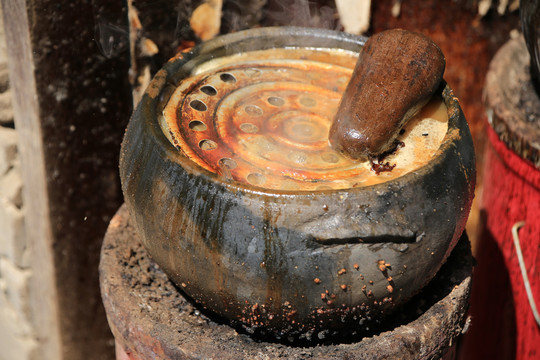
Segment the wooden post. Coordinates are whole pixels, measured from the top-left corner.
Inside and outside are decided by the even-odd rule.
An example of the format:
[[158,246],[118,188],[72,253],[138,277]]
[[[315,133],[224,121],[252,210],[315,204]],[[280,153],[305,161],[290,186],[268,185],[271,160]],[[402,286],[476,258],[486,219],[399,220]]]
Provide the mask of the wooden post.
[[[14,100],[13,104],[19,135],[19,151],[21,159],[23,178],[35,180],[24,187],[24,202],[32,205],[27,207],[26,214],[26,222],[32,225],[27,227],[27,237],[31,239],[32,263],[32,268],[36,270],[33,274],[30,289],[30,298],[31,310],[36,337],[40,339],[40,350],[46,359],[60,358],[60,338],[58,322],[58,310],[57,295],[54,278],[53,257],[51,246],[52,240],[51,224],[49,220],[48,198],[46,188],[46,177],[43,158],[43,147],[37,98],[29,94],[35,94],[36,83],[33,75],[32,54],[27,14],[25,6],[21,1],[3,1],[2,5],[4,10],[6,27],[6,39],[8,44],[8,55],[10,59],[18,59],[18,61],[9,61]],[[10,22],[10,17],[18,20]]]
[[11,80],[14,96],[15,124],[19,133],[27,232],[32,252],[31,260],[32,282],[29,297],[40,359],[98,359],[111,358],[114,351],[99,292],[97,267],[101,242],[109,220],[122,201],[117,174],[119,145],[131,110],[130,88],[127,77],[129,65],[126,11],[121,1],[93,0],[82,2],[61,2],[49,0],[2,0]]

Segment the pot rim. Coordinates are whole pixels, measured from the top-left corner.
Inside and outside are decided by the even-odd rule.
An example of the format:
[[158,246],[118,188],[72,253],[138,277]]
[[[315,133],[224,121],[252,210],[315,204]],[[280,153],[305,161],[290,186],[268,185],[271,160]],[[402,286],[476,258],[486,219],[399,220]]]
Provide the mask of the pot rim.
[[[152,134],[160,148],[166,155],[167,159],[179,165],[186,171],[199,176],[205,176],[228,191],[274,198],[280,198],[292,196],[296,198],[309,198],[316,194],[329,196],[356,193],[367,191],[384,191],[390,185],[396,185],[409,183],[418,177],[422,177],[431,172],[438,163],[444,160],[445,154],[449,152],[454,145],[453,140],[460,137],[460,119],[466,122],[458,100],[453,91],[443,78],[439,91],[448,113],[448,129],[438,149],[431,160],[424,166],[393,179],[376,184],[354,188],[313,190],[289,190],[269,189],[235,181],[228,181],[217,174],[201,167],[186,156],[168,140],[159,124],[158,116],[160,104],[167,103],[170,97],[162,98],[166,87],[172,85],[177,86],[179,82],[187,76],[194,67],[216,57],[216,51],[226,51],[218,57],[232,55],[238,52],[227,52],[227,48],[243,48],[246,39],[266,38],[270,37],[275,38],[277,43],[283,43],[283,46],[268,46],[276,43],[261,42],[261,47],[254,49],[245,49],[248,51],[292,47],[310,47],[291,42],[291,40],[305,37],[309,37],[321,43],[320,47],[343,49],[359,52],[365,43],[366,37],[355,35],[333,30],[297,27],[264,27],[245,30],[234,33],[222,35],[197,45],[187,53],[182,53],[169,60],[158,73],[154,76],[137,108],[143,113],[144,121],[149,123]],[[177,77],[180,71],[183,76]],[[343,48],[346,44],[350,48]],[[324,45],[325,40],[330,42]]]

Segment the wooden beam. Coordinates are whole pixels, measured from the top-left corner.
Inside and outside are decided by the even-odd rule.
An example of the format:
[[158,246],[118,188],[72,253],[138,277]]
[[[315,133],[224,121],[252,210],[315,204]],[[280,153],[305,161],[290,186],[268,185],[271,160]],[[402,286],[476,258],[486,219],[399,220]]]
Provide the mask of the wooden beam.
[[59,358],[61,353],[57,297],[53,259],[53,253],[51,245],[53,241],[48,204],[49,203],[43,154],[44,154],[39,108],[36,94],[36,84],[33,72],[31,39],[25,2],[2,0],[6,38],[9,61],[15,118],[19,139],[19,149],[23,179],[31,180],[24,183],[24,203],[32,205],[26,207],[26,234],[31,243],[32,273],[30,289],[30,305],[35,334],[40,345],[40,351],[45,359]]
[[109,220],[122,201],[117,172],[119,147],[131,110],[130,88],[127,77],[129,65],[127,16],[122,1],[92,0],[81,2],[61,2],[50,0],[1,0],[4,13],[11,82],[14,94],[15,124],[19,133],[27,232],[32,249],[32,282],[30,292],[32,312],[37,339],[40,343],[40,359],[101,359],[114,357],[113,343],[100,298],[98,276],[99,249]]

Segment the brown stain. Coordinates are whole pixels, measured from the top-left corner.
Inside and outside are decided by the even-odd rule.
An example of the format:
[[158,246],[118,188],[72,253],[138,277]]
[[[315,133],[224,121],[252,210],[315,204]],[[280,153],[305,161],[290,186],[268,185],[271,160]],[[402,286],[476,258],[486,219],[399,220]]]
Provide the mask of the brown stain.
[[284,262],[284,251],[279,234],[278,228],[276,227],[277,219],[280,215],[279,213],[276,215],[272,208],[272,204],[265,204],[263,211],[263,227],[262,235],[264,238],[265,249],[264,250],[264,259],[263,261],[265,265],[264,269],[267,275],[266,281],[267,285],[265,301],[271,311],[277,314],[281,312],[283,282],[287,271]]
[[139,343],[150,348],[152,353],[154,354],[156,358],[160,358],[164,359],[168,358],[168,357],[160,342],[153,336],[152,337],[151,332],[147,333],[144,331],[137,331],[136,335],[140,339]]
[[167,78],[168,75],[166,70],[162,69],[161,70],[157,72],[152,81],[148,86],[146,92],[150,98],[154,99],[158,97],[160,94],[162,89],[166,82]]
[[[202,197],[204,205],[198,215],[203,217],[200,230],[202,243],[200,245],[206,253],[206,258],[208,259],[207,266],[212,270],[215,289],[224,309],[228,309],[230,301],[230,293],[235,293],[235,288],[229,285],[228,271],[223,269],[223,258],[221,241],[222,237],[222,226],[227,215],[230,205],[224,206],[220,197],[213,194],[204,194]],[[199,281],[206,281],[199,277]]]
[[[158,259],[162,259],[162,264],[169,264],[175,273],[184,275],[176,278],[177,282],[181,283],[182,289],[197,302],[205,306],[218,303],[226,311],[237,304],[231,304],[231,293],[235,293],[235,287],[229,285],[228,272],[223,270],[223,259],[220,241],[220,236],[223,219],[227,216],[228,208],[216,202],[216,197],[209,194],[203,194],[201,201],[197,202],[198,206],[190,209],[185,208],[179,203],[175,201],[161,203],[161,207],[148,210],[149,213],[159,214],[158,217],[163,219],[163,223],[168,225],[163,230],[165,234],[183,233],[186,244],[186,251],[183,257],[174,257],[175,251],[171,249],[154,249],[154,256]],[[169,199],[174,198],[170,193],[168,185],[159,177],[152,182],[152,198]],[[148,243],[149,248],[154,246]],[[175,247],[174,243],[168,246]],[[207,294],[214,294],[208,297]]]

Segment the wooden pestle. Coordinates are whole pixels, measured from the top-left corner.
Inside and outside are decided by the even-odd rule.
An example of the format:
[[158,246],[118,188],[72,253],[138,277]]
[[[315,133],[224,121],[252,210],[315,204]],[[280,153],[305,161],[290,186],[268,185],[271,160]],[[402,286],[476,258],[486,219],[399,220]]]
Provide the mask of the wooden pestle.
[[429,101],[441,82],[445,67],[445,58],[439,47],[429,38],[421,34],[399,29],[395,29],[379,33],[369,38],[362,50],[350,81],[346,89],[329,133],[330,145],[336,150],[354,159],[364,159],[369,156],[374,157],[392,149],[402,127]]

